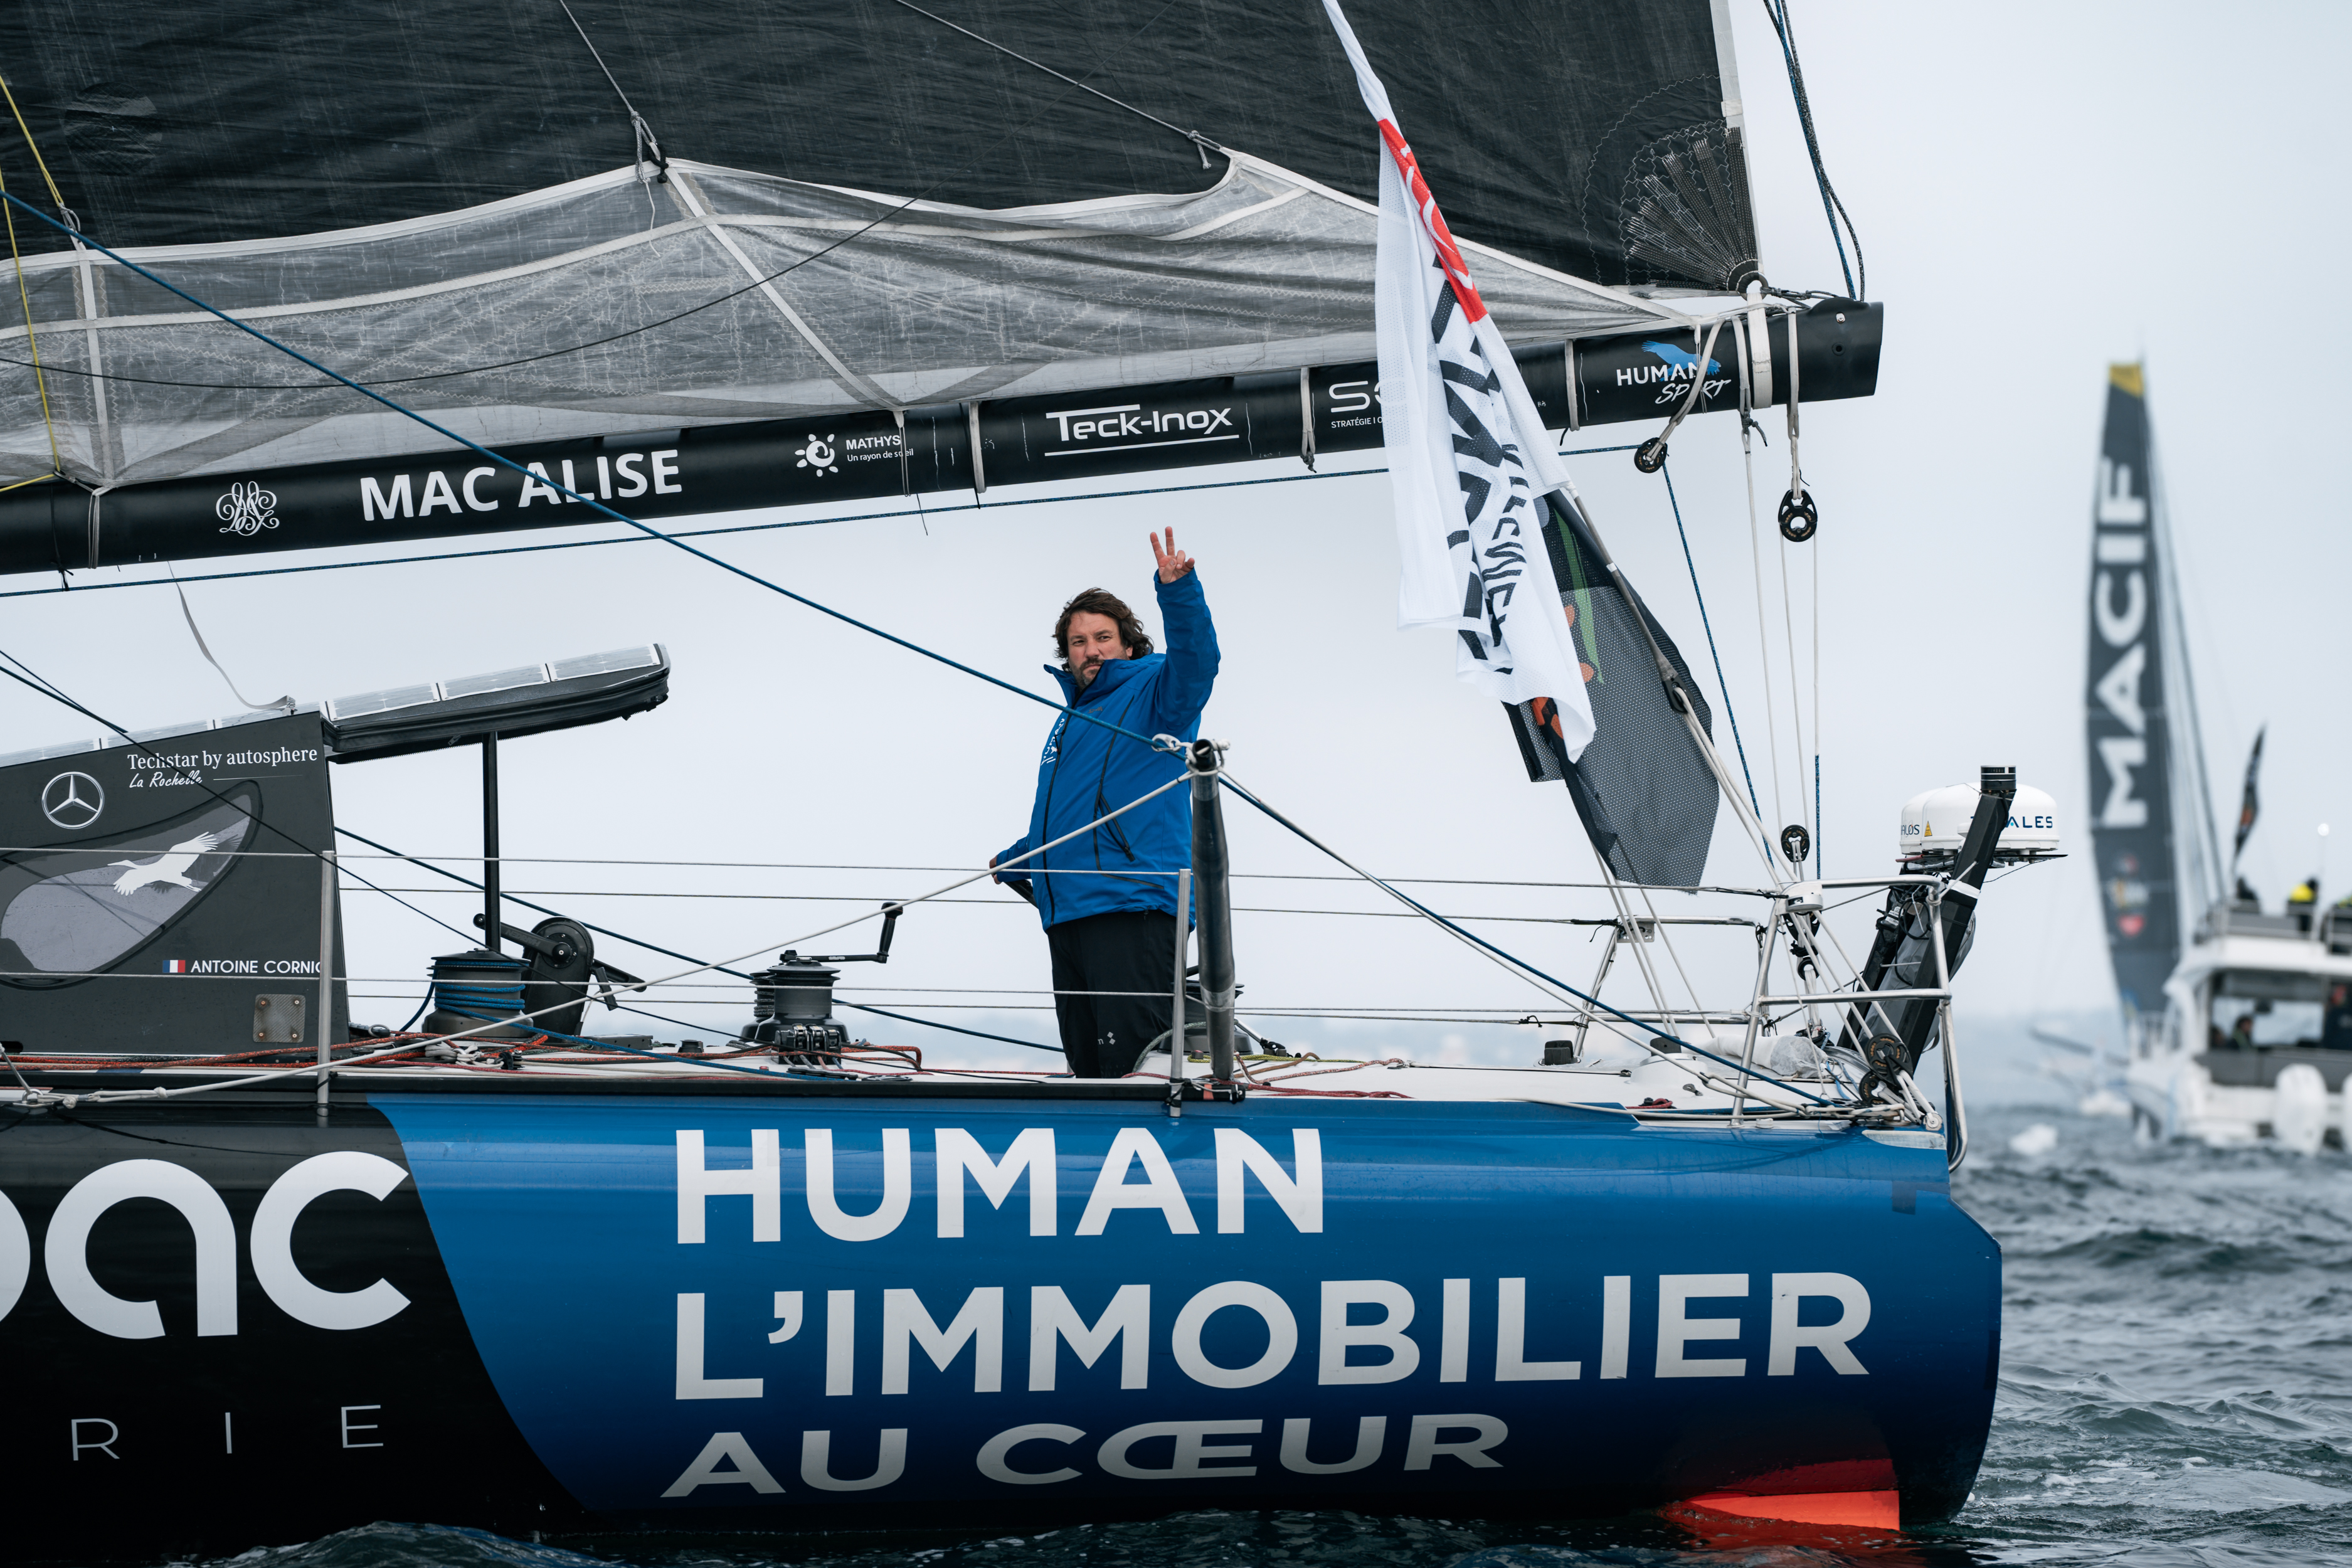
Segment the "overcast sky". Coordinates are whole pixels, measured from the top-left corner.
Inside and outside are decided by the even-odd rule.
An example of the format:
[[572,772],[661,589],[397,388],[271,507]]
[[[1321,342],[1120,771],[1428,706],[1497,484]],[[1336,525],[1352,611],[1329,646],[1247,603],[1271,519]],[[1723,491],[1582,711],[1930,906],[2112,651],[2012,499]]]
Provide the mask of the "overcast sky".
[[[2083,825],[2088,510],[2108,361],[2146,359],[2218,808],[2231,812],[2246,745],[2269,722],[2263,816],[2245,868],[2268,903],[2319,865],[2318,823],[2352,837],[2352,646],[2339,628],[2352,568],[2336,458],[2347,407],[2341,312],[2304,299],[2347,255],[2339,69],[2352,17],[2343,7],[2155,5],[1925,7],[1797,2],[1801,42],[1828,168],[1860,229],[1888,337],[1875,398],[1808,409],[1803,453],[1823,514],[1816,542],[1781,553],[1768,510],[1788,481],[1777,414],[1756,474],[1764,523],[1761,627],[1737,431],[1727,416],[1695,418],[1675,440],[1673,469],[1737,717],[1768,818],[1810,817],[1814,573],[1819,572],[1823,835],[1830,875],[1891,870],[1898,808],[1909,795],[2000,762],[2057,796],[2073,858],[2002,882],[1961,985],[1968,1006],[1990,1020],[2113,1006]],[[611,548],[194,586],[189,595],[210,642],[249,695],[314,699],[658,639],[677,660],[673,700],[628,723],[515,742],[504,753],[509,855],[908,868],[975,865],[1022,832],[1048,714],[651,543]],[[1391,876],[1589,882],[1595,868],[1562,790],[1528,785],[1497,708],[1454,681],[1445,639],[1394,631],[1395,563],[1385,479],[1270,465],[1168,477],[1175,484],[1259,478],[1294,482],[1043,505],[1037,489],[882,520],[735,536],[718,546],[729,559],[1044,694],[1053,614],[1073,590],[1097,583],[1150,604],[1149,529],[1171,525],[1199,560],[1226,659],[1205,730],[1231,741],[1235,774],[1351,856]],[[1541,998],[1414,920],[1246,912],[1238,926],[1246,1001],[1273,1007],[1525,1008]],[[782,899],[903,897],[949,879],[942,872],[554,867],[510,869],[510,887],[762,896],[541,900],[689,952],[721,958],[779,946],[861,906]],[[1,644],[120,723],[155,726],[237,706],[194,649],[167,587],[0,601]],[[1033,915],[985,886],[904,921],[889,969],[851,975],[877,986],[1002,988],[993,1023],[1047,1040],[1045,957]],[[1836,288],[1837,270],[1762,8],[1734,6],[1768,274],[1790,287]],[[1574,461],[1606,539],[1712,690],[1711,661],[1663,486],[1615,452]],[[335,769],[340,820],[419,853],[478,854],[477,760],[467,752]],[[372,894],[353,893],[347,915],[358,973],[415,983],[455,936]],[[1605,913],[1599,892],[1468,887],[1423,889],[1448,911],[1553,918]],[[1582,928],[1495,922],[1482,932],[1580,984],[1599,955]],[[1326,873],[1338,869],[1246,812],[1232,821],[1241,870]],[[1243,908],[1392,909],[1339,882],[1244,881]],[[5,749],[63,740],[88,727],[16,688],[0,693]],[[1745,991],[1746,938],[1705,932],[1684,961],[1721,1005]],[[1762,879],[1723,816],[1709,877],[1731,884]],[[714,1033],[746,1016],[740,991],[694,1018]],[[1795,642],[1804,738],[1792,733],[1787,644]],[[2352,845],[2338,846],[2329,898],[2352,886]],[[415,898],[458,926],[472,903]],[[867,941],[872,924],[814,943],[833,952]],[[423,887],[419,872],[367,868],[391,887]],[[646,974],[665,961],[616,948],[609,955]],[[1727,911],[1727,901],[1683,900],[1661,913]],[[1477,1055],[1505,1034],[1463,1026]],[[1628,425],[1575,444],[1640,440]],[[404,1016],[389,995],[357,1016]],[[1768,710],[1759,631],[1772,650]]]

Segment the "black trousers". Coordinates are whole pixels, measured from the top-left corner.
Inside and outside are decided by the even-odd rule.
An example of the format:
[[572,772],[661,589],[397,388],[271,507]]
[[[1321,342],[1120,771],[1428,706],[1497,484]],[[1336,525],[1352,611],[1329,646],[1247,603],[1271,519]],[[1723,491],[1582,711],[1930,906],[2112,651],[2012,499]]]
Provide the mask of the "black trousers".
[[[1176,930],[1174,915],[1157,911],[1116,911],[1071,921],[1047,928],[1054,988],[1061,1042],[1070,1071],[1080,1078],[1116,1078],[1127,1073],[1150,1042],[1169,1029]],[[1066,994],[1072,992],[1146,993],[1128,995]]]

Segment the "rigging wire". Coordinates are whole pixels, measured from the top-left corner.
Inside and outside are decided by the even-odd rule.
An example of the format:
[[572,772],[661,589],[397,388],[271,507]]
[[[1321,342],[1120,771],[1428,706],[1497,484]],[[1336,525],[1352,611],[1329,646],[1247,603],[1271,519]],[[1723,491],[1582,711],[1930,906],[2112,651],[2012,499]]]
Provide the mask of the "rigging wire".
[[2168,740],[2174,752],[2186,751],[2195,780],[2200,805],[2195,833],[2189,836],[2193,860],[2206,861],[2207,876],[2198,878],[2200,895],[2210,905],[2227,898],[2231,890],[2224,879],[2217,827],[2195,680],[2189,677],[2189,645],[2185,605],[2176,565],[2176,545],[2169,521],[2168,489],[2161,470],[2151,416],[2147,416],[2149,426],[2147,461],[2153,531],[2160,556],[2155,574],[2157,599],[2175,639],[2176,655],[2166,669],[2179,671],[2177,680],[2188,721],[2185,748],[2179,740],[2181,727],[2174,726]]
[[[524,857],[497,856],[501,866],[555,864],[594,866],[646,866],[697,868],[954,872],[985,869],[969,865],[716,861],[576,857]],[[1391,877],[1387,880],[1404,885],[1468,886],[1590,890],[1605,889],[1606,883],[1517,879]],[[1096,876],[1128,880],[1176,876],[1176,872],[1034,867],[1026,876]],[[1768,899],[1777,896],[1771,890],[1713,885],[1640,884],[1654,891],[1701,892]],[[435,856],[388,852],[372,856],[344,853],[341,860],[395,859],[419,864],[441,860],[469,862],[482,858],[477,854]],[[1231,872],[1232,879],[1353,882],[1361,879],[1326,874]],[[1735,917],[1665,917],[1666,924],[1754,926],[1754,921]],[[237,858],[312,858],[311,852],[215,850],[215,855]],[[151,852],[142,846],[78,846],[76,854],[142,854]],[[55,845],[0,846],[0,855],[56,853]],[[1585,918],[1580,923],[1606,926],[1613,922]],[[547,896],[564,896],[575,890],[541,890]]]
[[[1782,780],[1779,771],[1776,722],[1773,718],[1769,651],[1769,636],[1760,552],[1760,527],[1756,505],[1751,431],[1752,421],[1748,418],[1743,387],[1741,441],[1745,473],[1753,584],[1755,589],[1759,646],[1759,677],[1764,687],[1765,735],[1768,742],[1769,775],[1775,793],[1775,816],[1786,821],[1780,794]],[[1772,851],[1769,843],[1763,847],[1768,861]],[[1741,353],[1746,352],[1743,333]]]
[[[410,556],[306,563],[194,575],[178,582],[196,583],[450,561],[657,542],[640,534]],[[1360,477],[1386,472],[1384,466],[1074,495],[1018,497],[982,507],[973,502],[930,508],[929,515],[1022,506],[1045,505]],[[904,518],[911,514],[901,510],[677,531],[675,537],[684,539]],[[0,599],[163,585],[173,579],[142,578],[0,592]],[[1563,456],[1628,450],[1628,446],[1574,450]],[[56,476],[37,476],[30,484]]]
[[[1328,857],[1469,944],[1476,946],[1511,968],[1630,1025],[1643,1031],[1643,1039],[1656,1033],[1650,1025],[1549,975],[1453,922],[1376,876],[1365,871],[1235,782],[1229,773],[1220,772],[1218,782],[1265,816]],[[1826,1107],[1829,1103],[1797,1088],[1748,1068],[1684,1039],[1660,1036],[1693,1053]]]
[[1818,532],[1809,541],[1811,578],[1811,590],[1812,704],[1814,721],[1813,782],[1814,805],[1813,861],[1816,879],[1824,875],[1822,858],[1822,732],[1823,711],[1821,697],[1821,605],[1820,540]]
[[[1785,0],[1764,0],[1764,6],[1780,42],[1807,148],[1850,297],[1858,300],[1866,299],[1866,271],[1857,231],[1827,175],[1825,170]],[[1853,243],[1853,266],[1847,266],[1846,237]],[[1841,219],[1844,225],[1845,237],[1840,237]]]
[[[180,582],[196,583],[484,558],[523,553],[656,542],[643,534],[365,560],[314,563],[194,575]],[[1054,504],[1349,477],[1386,471],[1381,468],[1312,473],[1077,495],[1022,497],[982,508],[976,502],[931,508],[932,515],[1021,506]],[[912,514],[900,510],[677,531],[676,537],[686,539],[904,518]],[[140,578],[0,592],[0,599],[163,585],[168,579]]]
[[[58,441],[54,416],[34,323],[13,209],[0,209],[0,216],[5,216],[12,266],[25,324],[46,436],[52,458],[52,471],[50,478],[63,473],[64,466]],[[0,195],[5,195],[5,174],[0,172]],[[13,95],[9,100],[13,110]]]
[[1726,712],[1731,727],[1752,806],[1760,817],[1760,811],[1732,704],[1730,693],[1696,571],[1695,561],[1668,468],[1662,462],[1660,471],[1666,489],[1708,645]]
[[1782,614],[1785,647],[1788,660],[1789,691],[1791,708],[1792,740],[1798,769],[1799,820],[1803,816],[1802,759],[1805,755],[1803,714],[1799,677],[1799,666],[1794,645],[1794,618],[1791,589],[1787,557],[1791,545],[1783,534],[1779,539],[1779,565],[1782,594]]
[[635,141],[635,170],[648,202],[650,226],[658,211],[651,190],[652,177],[647,174],[646,149],[652,148],[652,166],[666,180],[668,162],[647,121],[636,110],[566,0],[556,0],[630,116]]
[[0,99],[5,99],[53,203],[58,213],[78,228],[79,222],[78,216],[66,203],[41,153],[4,74],[0,76]]
[[[713,555],[558,482],[546,479],[547,486],[611,519],[638,530],[722,570],[842,622],[1033,701],[1160,750],[1157,741],[1071,705],[1066,706],[871,625]],[[0,190],[0,199],[81,240],[153,283],[277,350],[444,437],[520,475],[528,473],[524,466],[430,419],[326,366],[201,300],[57,220],[34,209],[11,194]]]
[[[1195,131],[1187,131],[1143,110],[1084,83],[972,30],[913,4],[911,0],[895,0],[900,5],[1117,107],[1160,126],[1192,142],[1201,153],[1203,168],[1212,167],[1207,159],[1208,149],[1214,148],[1221,153],[1228,152],[1223,145]],[[1139,33],[1152,25],[1148,21]]]

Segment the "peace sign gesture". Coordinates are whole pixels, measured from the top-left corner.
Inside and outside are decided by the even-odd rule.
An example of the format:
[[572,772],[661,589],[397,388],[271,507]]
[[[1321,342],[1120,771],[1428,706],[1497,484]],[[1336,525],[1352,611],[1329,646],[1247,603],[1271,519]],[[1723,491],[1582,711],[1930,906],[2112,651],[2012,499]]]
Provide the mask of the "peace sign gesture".
[[1165,540],[1158,533],[1148,533],[1155,559],[1159,581],[1163,584],[1172,584],[1193,569],[1193,558],[1174,547],[1173,530],[1171,526],[1165,531]]

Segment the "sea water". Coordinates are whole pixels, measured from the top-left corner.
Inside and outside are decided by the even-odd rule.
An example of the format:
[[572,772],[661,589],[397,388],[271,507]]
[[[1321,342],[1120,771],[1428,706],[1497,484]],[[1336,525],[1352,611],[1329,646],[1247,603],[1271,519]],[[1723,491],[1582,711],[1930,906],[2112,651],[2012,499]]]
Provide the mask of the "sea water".
[[1973,1498],[1954,1521],[1898,1538],[1706,1543],[1657,1516],[1554,1522],[1447,1517],[1371,1518],[1340,1511],[1181,1511],[1153,1521],[1014,1532],[567,1540],[536,1544],[423,1523],[383,1523],[220,1560],[241,1568],[1570,1568],[1573,1564],[2095,1563],[2225,1565],[2352,1562],[2352,1158],[2332,1151],[2309,1159],[2267,1150],[2219,1152],[2137,1142],[2127,1121],[2027,1104],[1978,1112],[1972,1156],[1955,1182],[1954,1195],[2001,1241],[2006,1259],[2005,1347],[1992,1440]]

